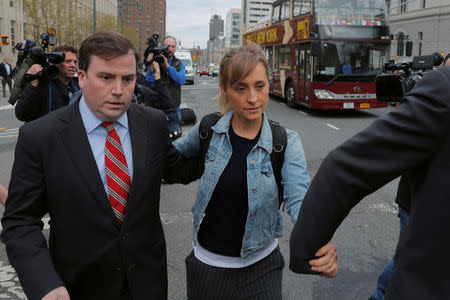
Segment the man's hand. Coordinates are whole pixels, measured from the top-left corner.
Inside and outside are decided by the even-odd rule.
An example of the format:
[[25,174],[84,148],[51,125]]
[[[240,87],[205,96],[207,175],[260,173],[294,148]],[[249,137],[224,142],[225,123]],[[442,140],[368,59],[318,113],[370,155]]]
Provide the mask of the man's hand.
[[[25,73],[31,75],[35,75],[43,70],[42,66],[38,64],[34,64],[28,69],[29,70]],[[31,80],[30,84],[35,87],[37,87],[39,83],[39,81],[40,80],[36,79],[32,81]]]
[[8,195],[8,191],[4,186],[0,184],[0,203],[3,205],[7,204],[6,203],[6,202]]
[[51,291],[44,296],[41,300],[70,300],[70,298],[69,294],[67,290],[64,286],[61,286]]
[[338,265],[337,260],[338,256],[336,250],[336,246],[329,242],[320,249],[319,249],[315,255],[320,258],[314,260],[310,260],[311,270],[322,273],[321,276],[332,278],[336,277],[338,272]]
[[152,68],[153,67],[155,71],[154,78],[155,80],[159,80],[161,78],[160,75],[160,68],[158,63],[154,61],[152,64]]
[[169,65],[167,58],[163,55],[162,56],[164,59],[164,66],[166,70],[168,70],[170,66]]

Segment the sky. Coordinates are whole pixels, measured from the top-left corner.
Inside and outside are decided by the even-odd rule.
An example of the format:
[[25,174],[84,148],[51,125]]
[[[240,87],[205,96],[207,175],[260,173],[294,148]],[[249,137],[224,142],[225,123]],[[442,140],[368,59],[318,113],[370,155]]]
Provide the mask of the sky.
[[167,9],[166,20],[166,28],[167,34],[172,35],[180,41],[183,48],[191,48],[194,46],[199,46],[203,49],[206,48],[207,41],[209,38],[209,23],[212,15],[218,14],[224,21],[224,30],[225,32],[226,13],[231,8],[241,8],[241,0],[166,0]]

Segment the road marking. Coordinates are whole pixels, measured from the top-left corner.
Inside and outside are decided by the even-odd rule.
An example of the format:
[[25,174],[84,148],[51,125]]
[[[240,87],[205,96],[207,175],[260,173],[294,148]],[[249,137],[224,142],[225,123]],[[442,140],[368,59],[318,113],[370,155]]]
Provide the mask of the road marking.
[[339,130],[339,128],[328,123],[326,125],[331,128],[335,130]]
[[0,111],[7,110],[15,109],[13,108],[15,107],[9,104],[8,105],[0,106]]
[[297,112],[303,115],[308,116],[308,114],[302,111],[299,111]]
[[0,289],[3,291],[0,295],[0,299],[10,299],[14,298],[23,299],[27,299],[27,298],[20,285],[18,277],[13,267],[6,262],[0,260]]
[[18,136],[19,128],[16,128],[12,129],[8,129],[4,131],[0,132],[0,138],[14,138]]

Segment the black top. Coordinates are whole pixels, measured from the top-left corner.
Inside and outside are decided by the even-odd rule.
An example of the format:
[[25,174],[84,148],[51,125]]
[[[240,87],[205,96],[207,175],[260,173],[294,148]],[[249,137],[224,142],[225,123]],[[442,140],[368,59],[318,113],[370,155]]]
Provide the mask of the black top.
[[256,144],[259,138],[260,133],[252,140],[237,136],[230,125],[229,133],[231,145],[233,150],[232,155],[228,163],[220,177],[205,211],[205,215],[200,226],[198,234],[198,240],[201,246],[211,252],[226,256],[239,257],[244,234],[248,211],[247,165],[247,156]]

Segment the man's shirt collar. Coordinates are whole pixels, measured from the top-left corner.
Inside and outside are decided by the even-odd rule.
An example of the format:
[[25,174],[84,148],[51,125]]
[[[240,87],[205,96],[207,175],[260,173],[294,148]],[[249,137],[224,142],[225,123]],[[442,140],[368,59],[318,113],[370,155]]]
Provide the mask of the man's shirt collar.
[[[99,126],[100,126],[103,121],[101,120],[90,110],[85,101],[84,95],[83,95],[80,100],[79,105],[80,113],[82,117],[85,127],[87,134],[89,134]],[[119,124],[128,130],[128,120],[127,113],[125,112],[114,122]]]

